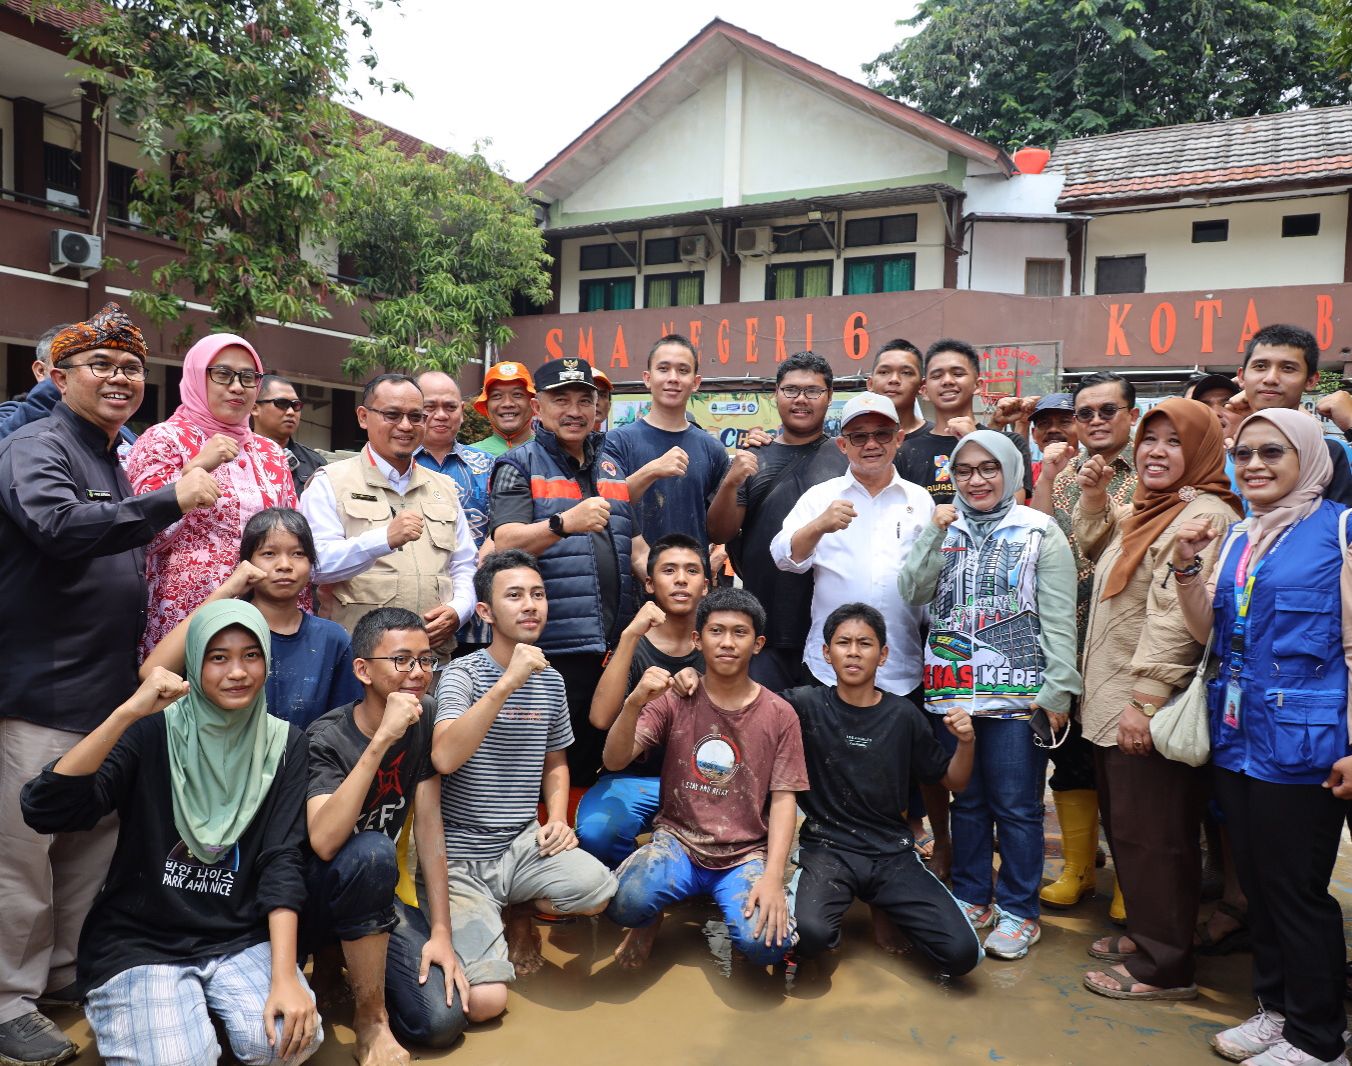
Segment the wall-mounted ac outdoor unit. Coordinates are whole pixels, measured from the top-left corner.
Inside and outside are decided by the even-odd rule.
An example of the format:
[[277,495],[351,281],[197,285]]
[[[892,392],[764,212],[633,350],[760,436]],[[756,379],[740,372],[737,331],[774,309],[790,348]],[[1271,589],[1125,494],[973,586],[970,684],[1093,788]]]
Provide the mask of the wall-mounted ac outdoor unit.
[[737,230],[735,236],[735,250],[737,255],[744,258],[763,258],[769,256],[773,249],[773,233],[771,227],[744,227]]
[[70,267],[78,268],[82,273],[99,270],[102,262],[102,241],[100,237],[80,232],[61,229],[51,231],[49,264],[52,271]]
[[681,237],[679,243],[679,257],[683,263],[692,264],[704,264],[708,258],[707,248],[708,240],[704,234],[695,234]]

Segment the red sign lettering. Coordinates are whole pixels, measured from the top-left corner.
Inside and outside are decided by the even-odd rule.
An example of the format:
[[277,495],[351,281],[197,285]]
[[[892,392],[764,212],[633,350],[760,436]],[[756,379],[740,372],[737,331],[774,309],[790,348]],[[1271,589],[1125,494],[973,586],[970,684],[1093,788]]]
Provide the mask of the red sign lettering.
[[1119,355],[1128,358],[1131,354],[1124,329],[1126,318],[1133,305],[1128,303],[1123,305],[1111,304],[1109,308],[1109,315],[1107,341],[1105,356],[1112,356]]
[[856,311],[847,316],[844,324],[843,337],[844,353],[853,360],[863,360],[867,354],[869,347],[869,337],[866,331],[867,317],[863,312]]
[[1165,354],[1172,346],[1176,337],[1177,315],[1171,303],[1163,302],[1157,305],[1151,319],[1151,347],[1156,354]]
[[1213,344],[1214,336],[1214,319],[1222,316],[1222,300],[1196,300],[1194,306],[1194,320],[1201,319],[1201,339],[1199,349],[1201,354],[1211,354],[1214,350]]

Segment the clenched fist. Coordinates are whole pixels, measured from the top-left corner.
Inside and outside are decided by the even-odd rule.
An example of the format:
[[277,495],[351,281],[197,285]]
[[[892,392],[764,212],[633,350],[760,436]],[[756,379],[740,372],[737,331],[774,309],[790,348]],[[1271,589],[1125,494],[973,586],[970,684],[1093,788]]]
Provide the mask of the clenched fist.
[[1055,478],[1058,474],[1068,466],[1075,456],[1075,449],[1067,442],[1056,442],[1048,445],[1043,451],[1042,468],[1042,476]]
[[654,666],[647,669],[631,695],[639,705],[645,705],[673,686],[673,678],[671,673],[660,667]]
[[411,694],[403,691],[396,691],[387,696],[384,712],[374,738],[376,744],[387,747],[397,742],[422,715],[422,706],[420,700]]
[[187,694],[190,687],[188,682],[178,675],[162,667],[154,667],[135,692],[129,704],[139,718],[148,717],[162,711],[169,705]]
[[737,450],[734,455],[725,478],[727,482],[735,486],[740,486],[758,471],[759,459],[754,452],[743,450]]
[[220,487],[212,475],[204,467],[187,467],[175,484],[175,493],[179,508],[184,515],[196,509],[205,509],[213,507],[221,495]]
[[586,499],[564,512],[562,520],[568,533],[594,533],[603,531],[608,523],[611,509],[608,500],[599,496]]
[[651,630],[663,624],[666,619],[666,615],[656,603],[650,600],[644,603],[636,613],[634,618],[625,629],[626,633],[636,637],[641,637],[645,635]]
[[239,453],[239,444],[233,437],[218,433],[208,439],[188,466],[202,469],[208,472],[213,471],[219,466],[236,458]]
[[689,462],[688,454],[678,446],[673,447],[649,465],[651,471],[658,478],[680,477],[686,474]]
[[1101,455],[1095,455],[1086,460],[1080,468],[1077,478],[1081,491],[1081,502],[1091,512],[1104,510],[1107,505],[1107,486],[1111,476],[1107,470],[1107,464]]
[[946,530],[958,517],[958,512],[955,506],[951,504],[941,504],[936,506],[932,519],[933,524],[941,530]]
[[391,521],[387,527],[387,541],[391,549],[400,549],[403,545],[416,541],[421,537],[423,530],[423,516],[417,511],[409,509],[399,512]]
[[1174,566],[1181,569],[1191,565],[1198,556],[1204,552],[1207,546],[1221,535],[1207,519],[1192,519],[1180,525],[1175,541],[1172,554],[1172,561]]
[[507,668],[504,672],[504,678],[514,691],[524,685],[530,677],[548,668],[549,663],[544,653],[537,646],[518,643],[515,647]]
[[834,500],[816,520],[820,528],[826,533],[830,533],[843,530],[849,526],[857,515],[856,510],[850,502],[845,500]]

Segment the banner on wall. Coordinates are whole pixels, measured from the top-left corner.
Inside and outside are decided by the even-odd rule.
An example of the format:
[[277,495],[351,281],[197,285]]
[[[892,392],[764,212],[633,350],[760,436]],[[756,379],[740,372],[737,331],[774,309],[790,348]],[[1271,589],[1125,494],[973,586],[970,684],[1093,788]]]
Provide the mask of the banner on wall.
[[[718,438],[725,448],[732,450],[743,446],[747,435],[752,429],[759,428],[770,433],[778,432],[781,423],[772,392],[745,391],[698,393],[691,398],[687,411],[698,425]],[[651,407],[651,397],[616,395],[612,402],[608,428],[614,429],[643,417]],[[835,393],[826,415],[825,432],[830,436],[840,432],[840,419],[845,404],[858,393]]]

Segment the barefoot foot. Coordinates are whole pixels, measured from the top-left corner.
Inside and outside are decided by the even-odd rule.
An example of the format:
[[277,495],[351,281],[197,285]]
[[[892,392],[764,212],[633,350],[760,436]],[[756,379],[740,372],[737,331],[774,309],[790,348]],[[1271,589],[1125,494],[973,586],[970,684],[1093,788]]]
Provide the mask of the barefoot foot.
[[899,955],[906,953],[911,947],[910,942],[881,909],[870,906],[874,939],[878,945],[886,954]]
[[539,971],[545,963],[541,954],[542,940],[534,924],[534,904],[515,904],[508,908],[505,928],[509,957],[518,977],[528,976]]
[[636,970],[642,967],[650,957],[661,922],[660,918],[647,927],[628,929],[615,954],[618,965],[624,970]]
[[356,1039],[353,1051],[354,1057],[359,1066],[405,1066],[411,1062],[411,1056],[396,1040],[390,1030],[386,1020],[354,1027]]

